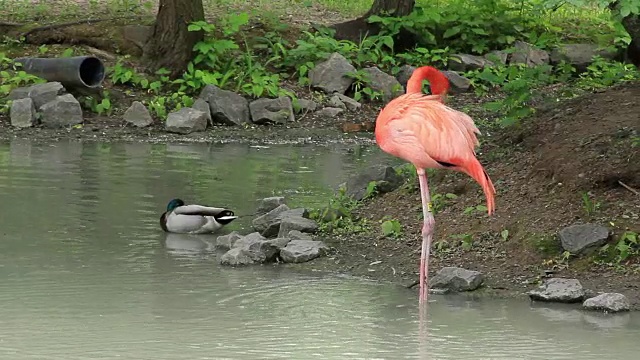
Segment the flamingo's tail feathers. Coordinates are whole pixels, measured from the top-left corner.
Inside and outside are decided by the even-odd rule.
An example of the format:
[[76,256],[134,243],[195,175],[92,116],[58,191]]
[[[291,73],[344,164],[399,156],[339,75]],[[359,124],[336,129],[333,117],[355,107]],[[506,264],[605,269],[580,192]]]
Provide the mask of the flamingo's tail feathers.
[[423,66],[415,69],[407,83],[406,92],[407,94],[414,93],[422,93],[422,83],[425,79],[429,81],[432,95],[440,95],[442,99],[443,99],[449,89],[449,81],[445,74],[433,67],[429,66]]
[[495,211],[495,200],[494,195],[496,192],[495,188],[490,178],[480,163],[477,159],[474,159],[463,167],[463,171],[473,178],[482,188],[486,198],[487,204],[487,210],[489,215],[492,215]]

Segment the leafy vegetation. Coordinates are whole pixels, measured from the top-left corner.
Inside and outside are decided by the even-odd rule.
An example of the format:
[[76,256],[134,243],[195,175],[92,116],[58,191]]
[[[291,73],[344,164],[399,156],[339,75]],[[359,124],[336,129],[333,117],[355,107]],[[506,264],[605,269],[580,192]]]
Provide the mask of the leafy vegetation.
[[[357,43],[334,39],[330,30],[304,31],[293,42],[283,35],[290,29],[277,20],[280,11],[290,6],[283,1],[274,1],[270,8],[251,11],[225,12],[213,22],[199,21],[189,25],[189,31],[205,31],[205,39],[194,46],[195,56],[182,76],[171,81],[167,76],[168,72],[163,69],[154,74],[144,74],[125,64],[128,59],[123,57],[107,71],[112,84],[149,94],[145,102],[155,117],[163,119],[169,112],[192,104],[194,98],[205,85],[212,84],[253,98],[283,96],[296,97],[289,84],[294,80],[301,85],[309,84],[309,71],[319,62],[335,51],[342,54],[359,69],[374,65],[391,74],[396,74],[402,65],[433,65],[443,68],[451,61],[454,53],[484,54],[492,50],[509,51],[516,40],[529,42],[543,49],[550,49],[562,42],[594,42],[608,48],[625,46],[631,40],[619,23],[620,16],[637,13],[640,2],[633,0],[622,0],[620,11],[612,13],[606,7],[610,1],[601,0],[595,1],[522,0],[514,2],[498,0],[480,0],[471,4],[461,0],[444,0],[434,2],[418,1],[414,11],[405,17],[372,16],[369,21],[383,27],[380,34],[363,38]],[[598,58],[586,72],[578,75],[571,66],[561,65],[553,69],[548,65],[530,68],[520,65],[501,65],[466,72],[478,96],[492,98],[484,107],[495,114],[496,125],[513,126],[535,111],[533,104],[537,97],[536,90],[552,84],[562,84],[565,91],[561,94],[568,97],[615,83],[639,78],[637,70],[631,66]],[[120,14],[129,13],[153,15],[154,1],[90,1],[91,10]],[[364,12],[370,6],[368,1],[358,1],[348,4],[324,0],[317,3],[306,2],[296,5],[301,9],[322,6],[351,15]],[[54,10],[43,1],[34,7],[19,8],[20,1],[5,2],[11,18],[22,21]],[[370,88],[365,73],[354,72],[354,97],[358,100],[379,101],[382,95]],[[106,92],[100,97],[88,98],[83,101],[86,107],[100,114],[110,114],[116,106]],[[415,47],[398,53],[394,52],[394,36],[404,29],[416,34],[420,40]],[[4,63],[3,92],[24,84],[24,74],[7,69]],[[262,14],[269,27],[256,36],[249,33],[252,17]],[[249,9],[253,4],[242,4],[231,1],[205,2],[206,9],[227,6],[238,9]],[[79,5],[70,5],[56,11],[61,18],[82,16]],[[45,54],[49,47],[43,46],[38,51]]]

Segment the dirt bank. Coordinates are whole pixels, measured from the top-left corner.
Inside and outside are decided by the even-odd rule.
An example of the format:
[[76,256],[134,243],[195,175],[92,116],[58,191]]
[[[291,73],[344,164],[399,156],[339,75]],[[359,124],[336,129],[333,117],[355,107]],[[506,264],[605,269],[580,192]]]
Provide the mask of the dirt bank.
[[[485,292],[509,296],[519,296],[536,285],[545,276],[574,277],[580,280],[584,287],[593,292],[617,291],[628,296],[634,309],[640,309],[640,256],[632,256],[617,264],[613,258],[604,259],[599,255],[564,259],[556,234],[563,227],[578,223],[599,223],[612,229],[611,247],[615,246],[622,232],[628,230],[640,233],[640,196],[622,186],[619,181],[634,189],[640,189],[640,146],[636,142],[640,132],[640,116],[634,104],[640,93],[640,83],[617,87],[564,102],[553,108],[539,113],[520,128],[495,134],[495,139],[482,147],[479,156],[497,189],[497,214],[490,218],[483,212],[465,213],[465,209],[485,202],[481,189],[466,176],[442,171],[431,177],[432,195],[451,193],[459,197],[444,202],[437,216],[431,275],[444,266],[458,266],[483,272],[486,276]],[[413,180],[400,189],[368,201],[359,209],[357,215],[369,222],[376,233],[358,233],[330,237],[326,241],[336,249],[333,257],[311,265],[318,268],[407,284],[416,282],[420,247],[421,208],[417,181]],[[379,222],[383,217],[400,220],[404,234],[396,239],[379,235]],[[587,192],[594,205],[593,211],[587,213],[587,206],[582,199],[582,192]],[[469,248],[460,245],[463,238],[473,245]],[[504,230],[508,230],[506,241],[502,235]]]

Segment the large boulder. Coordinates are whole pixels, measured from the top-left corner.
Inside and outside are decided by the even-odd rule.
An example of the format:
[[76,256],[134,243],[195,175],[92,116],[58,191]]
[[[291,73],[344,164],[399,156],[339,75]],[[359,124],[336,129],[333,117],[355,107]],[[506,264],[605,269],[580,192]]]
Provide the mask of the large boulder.
[[400,95],[404,92],[402,86],[396,78],[384,72],[376,67],[369,67],[362,70],[367,76],[367,86],[376,92],[380,93],[384,102],[387,102]]
[[56,128],[76,125],[83,123],[83,116],[80,104],[73,95],[69,94],[58,96],[53,100],[46,103],[40,107],[41,119],[43,126],[51,128]]
[[547,280],[536,289],[531,290],[528,294],[531,300],[550,302],[554,302],[573,303],[582,301],[585,295],[585,292],[581,284],[577,279],[559,278],[552,278]]
[[209,104],[211,118],[214,123],[218,123],[230,125],[242,125],[250,122],[249,105],[248,101],[242,96],[231,91],[221,89],[213,85],[206,85],[200,93],[199,98],[205,101]]
[[329,94],[336,92],[343,94],[349,89],[355,79],[350,75],[356,72],[355,68],[345,57],[338,53],[331,54],[327,60],[316,65],[309,73],[310,82],[312,86],[320,89]]
[[287,96],[282,96],[275,99],[264,98],[253,101],[249,104],[252,122],[259,125],[276,123],[283,124],[295,121],[294,113],[291,99]]
[[205,131],[207,126],[207,114],[201,111],[188,107],[184,107],[177,111],[170,113],[167,118],[165,127],[166,131],[175,133],[184,134],[201,131]]
[[549,54],[545,51],[538,48],[531,44],[517,40],[514,44],[515,49],[510,58],[509,63],[512,64],[523,64],[529,67],[533,67],[550,63],[549,62]]
[[602,49],[596,44],[583,43],[579,44],[562,44],[555,47],[550,54],[550,60],[551,64],[556,65],[563,61],[575,67],[578,72],[582,72],[586,71],[588,66],[592,63],[595,56],[599,56],[609,60],[611,60],[616,56],[615,52]]
[[350,178],[346,184],[346,190],[347,194],[357,200],[362,200],[367,195],[367,191],[371,182],[376,182],[376,191],[383,193],[392,191],[399,187],[405,180],[403,176],[399,175],[393,167],[389,166],[382,166],[376,165],[370,167],[364,171]]
[[280,256],[285,263],[300,263],[309,261],[326,254],[329,248],[321,241],[305,240],[291,240],[280,252]]
[[447,68],[452,71],[464,72],[472,70],[481,69],[488,66],[494,66],[493,62],[483,57],[474,55],[466,54],[454,54],[449,57]]
[[152,124],[153,120],[146,106],[138,101],[134,101],[130,107],[126,110],[123,116],[124,121],[137,127],[146,127]]
[[603,226],[595,224],[579,224],[566,227],[559,231],[558,235],[561,243],[564,250],[568,251],[573,254],[583,254],[595,249],[605,244],[609,237],[609,229]]
[[481,272],[469,270],[463,268],[453,267],[444,267],[429,281],[430,285],[429,287],[435,289],[444,289],[453,292],[473,291],[480,287],[484,280],[483,274]]
[[599,310],[609,312],[613,312],[630,311],[630,305],[629,301],[625,295],[618,293],[604,293],[594,297],[586,299],[583,303],[583,308],[586,310]]
[[27,97],[15,100],[13,100],[11,105],[10,114],[11,125],[18,128],[23,128],[30,127],[36,124],[36,109],[34,103],[32,99]]

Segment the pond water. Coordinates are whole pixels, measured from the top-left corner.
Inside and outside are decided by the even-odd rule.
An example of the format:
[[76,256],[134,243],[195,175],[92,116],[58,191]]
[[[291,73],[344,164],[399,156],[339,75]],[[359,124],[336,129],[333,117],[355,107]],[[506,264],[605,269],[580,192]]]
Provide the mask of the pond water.
[[[254,212],[257,198],[285,194],[291,204],[312,207],[324,203],[332,188],[371,163],[397,163],[373,147],[338,145],[330,147],[274,146],[262,149],[243,145],[169,145],[62,142],[40,146],[21,139],[0,146],[0,359],[457,359],[636,359],[640,318],[636,313],[608,316],[582,312],[571,306],[533,305],[521,300],[474,300],[453,296],[431,296],[427,338],[419,338],[417,293],[398,286],[321,273],[274,266],[259,266],[239,269],[220,267],[214,253],[191,251],[201,249],[191,238],[162,233],[157,220],[171,197],[233,208],[240,215]],[[248,231],[250,216],[233,223],[228,230]]]

